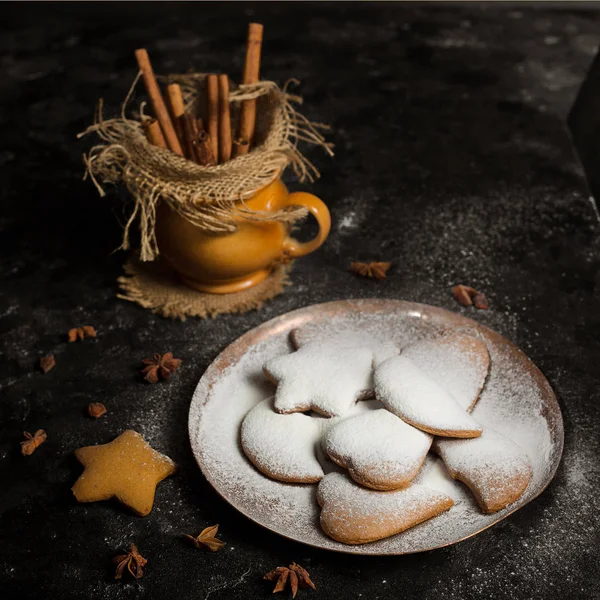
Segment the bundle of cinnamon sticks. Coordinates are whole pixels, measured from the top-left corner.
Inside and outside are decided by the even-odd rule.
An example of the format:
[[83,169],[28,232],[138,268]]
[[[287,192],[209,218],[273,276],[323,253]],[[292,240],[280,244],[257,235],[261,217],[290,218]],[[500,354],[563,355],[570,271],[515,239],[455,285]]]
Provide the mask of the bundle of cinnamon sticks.
[[[186,112],[180,85],[176,83],[170,83],[167,87],[168,107],[165,102],[156,78],[146,49],[139,49],[134,52],[156,118],[145,118],[142,125],[148,141],[156,146],[168,149],[194,162],[206,166],[220,164],[247,153],[253,145],[256,119],[256,100],[245,100],[241,102],[238,131],[232,140],[230,107],[229,106],[229,77],[225,74],[211,74],[206,77],[206,120]],[[249,24],[242,84],[258,83],[259,78],[263,25],[256,23]]]

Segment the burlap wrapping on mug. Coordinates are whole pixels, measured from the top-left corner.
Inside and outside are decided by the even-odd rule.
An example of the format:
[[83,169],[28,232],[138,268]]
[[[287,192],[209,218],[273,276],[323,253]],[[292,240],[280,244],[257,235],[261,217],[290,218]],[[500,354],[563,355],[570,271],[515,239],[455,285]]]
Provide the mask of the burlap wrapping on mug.
[[[153,260],[159,252],[155,235],[156,209],[158,202],[163,201],[188,221],[205,231],[226,233],[236,231],[236,216],[261,221],[270,220],[292,223],[306,216],[306,209],[298,207],[274,212],[253,211],[244,206],[244,200],[275,180],[290,164],[300,181],[312,181],[319,176],[318,170],[302,155],[297,146],[300,140],[319,145],[332,155],[331,144],[326,143],[320,131],[327,126],[311,122],[292,107],[294,103],[301,103],[301,98],[287,93],[288,84],[282,90],[272,81],[262,81],[256,84],[235,86],[231,81],[229,98],[233,132],[237,130],[240,102],[247,99],[257,99],[257,116],[254,145],[250,152],[217,166],[201,166],[165,149],[150,145],[145,136],[140,122],[144,115],[145,102],[140,107],[140,120],[127,118],[125,111],[139,77],[138,76],[123,104],[120,117],[106,120],[102,116],[102,101],[99,102],[94,124],[79,136],[95,132],[101,140],[84,157],[87,172],[103,197],[102,183],[124,184],[134,199],[134,208],[125,226],[121,248],[126,249],[130,247],[129,234],[133,222],[139,221],[141,243],[140,258],[144,261]],[[187,111],[205,119],[205,74],[170,75],[164,79],[167,83],[176,82],[181,85]]]

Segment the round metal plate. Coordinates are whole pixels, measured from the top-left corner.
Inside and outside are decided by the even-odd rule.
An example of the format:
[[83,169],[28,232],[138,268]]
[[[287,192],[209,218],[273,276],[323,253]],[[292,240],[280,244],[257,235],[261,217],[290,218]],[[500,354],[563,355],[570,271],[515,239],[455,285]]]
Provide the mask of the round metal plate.
[[[550,385],[534,364],[513,344],[498,334],[465,317],[436,307],[403,301],[371,299],[339,301],[302,308],[271,320],[244,334],[222,352],[204,373],[194,393],[189,416],[189,434],[194,455],[204,475],[222,497],[243,514],[258,524],[288,538],[316,547],[349,553],[372,555],[396,555],[430,550],[452,544],[474,535],[500,521],[529,502],[542,492],[555,474],[563,449],[563,425],[561,411]],[[383,330],[402,347],[416,340],[450,330],[468,331],[484,339],[491,356],[490,376],[473,414],[481,423],[507,435],[527,451],[532,465],[532,477],[526,492],[513,504],[494,515],[482,515],[463,484],[452,482],[463,501],[446,513],[398,535],[365,545],[345,545],[328,538],[318,525],[319,508],[316,502],[316,485],[286,484],[269,479],[257,471],[244,456],[239,440],[239,426],[248,408],[273,394],[273,388],[262,375],[262,365],[267,358],[290,351],[289,334],[292,329],[309,324],[318,324],[338,331],[346,327]]]

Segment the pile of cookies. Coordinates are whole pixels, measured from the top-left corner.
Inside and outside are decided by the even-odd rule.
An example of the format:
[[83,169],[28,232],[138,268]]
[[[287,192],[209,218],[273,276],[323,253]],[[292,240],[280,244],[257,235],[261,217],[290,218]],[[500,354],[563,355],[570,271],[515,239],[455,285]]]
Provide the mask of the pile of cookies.
[[262,370],[276,386],[275,394],[250,410],[241,424],[241,442],[245,455],[265,476],[287,483],[318,483],[317,500],[321,508],[320,522],[325,534],[345,544],[362,544],[395,535],[452,508],[454,500],[445,493],[414,482],[430,450],[440,457],[451,476],[467,485],[484,514],[499,511],[518,499],[528,486],[531,470],[527,454],[507,437],[479,424],[472,414],[490,370],[490,357],[485,343],[477,336],[458,332],[418,341],[400,350],[393,342],[383,340],[361,331],[341,331],[323,338],[313,326],[294,330],[291,335],[295,351],[269,360]]

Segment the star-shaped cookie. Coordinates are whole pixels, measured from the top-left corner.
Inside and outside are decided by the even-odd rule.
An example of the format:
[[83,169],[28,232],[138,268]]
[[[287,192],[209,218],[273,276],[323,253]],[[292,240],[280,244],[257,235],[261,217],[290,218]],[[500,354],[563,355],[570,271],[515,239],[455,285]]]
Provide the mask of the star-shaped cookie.
[[275,410],[280,413],[303,412],[311,410],[328,417],[342,416],[352,407],[357,400],[367,397],[372,393],[373,383],[373,368],[385,359],[398,353],[398,350],[392,342],[380,342],[373,338],[352,332],[333,335],[323,340],[314,340],[304,344],[294,353],[277,357],[268,361],[263,368],[265,375],[277,385],[274,406]]
[[102,445],[84,447],[75,451],[75,455],[84,467],[84,471],[71,489],[79,502],[93,502],[115,498],[140,516],[145,516],[150,513],[153,505],[156,486],[162,480],[175,472],[176,468],[172,460],[151,448],[137,431],[127,430],[110,443]]

